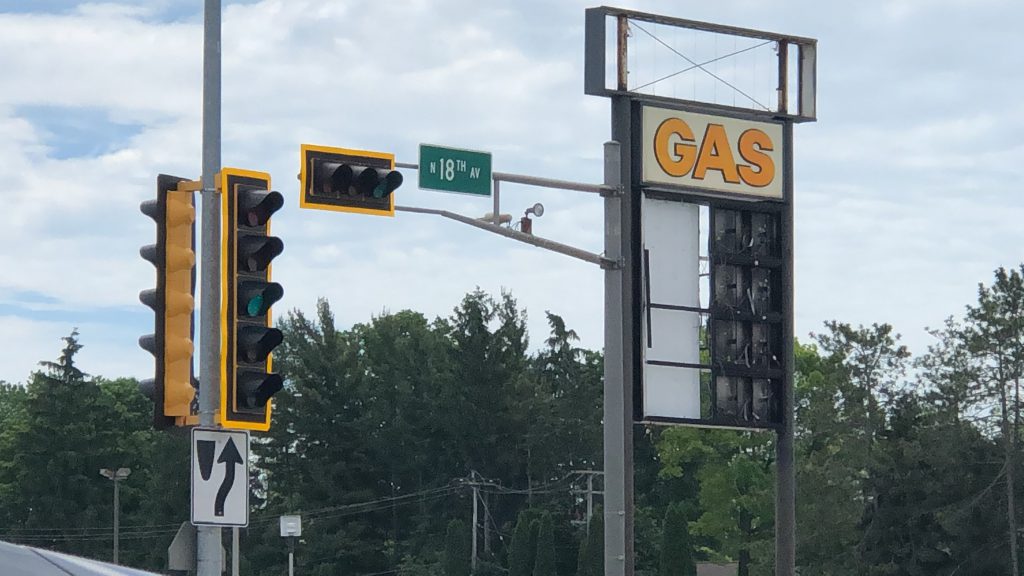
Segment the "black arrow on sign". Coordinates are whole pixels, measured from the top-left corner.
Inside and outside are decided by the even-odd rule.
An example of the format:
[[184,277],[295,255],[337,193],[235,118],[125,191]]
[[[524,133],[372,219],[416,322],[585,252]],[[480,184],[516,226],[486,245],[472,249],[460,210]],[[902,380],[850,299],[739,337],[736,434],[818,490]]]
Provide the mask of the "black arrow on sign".
[[215,501],[214,512],[215,516],[224,516],[224,505],[227,497],[233,486],[235,478],[235,470],[236,464],[242,464],[243,460],[234,443],[233,438],[229,438],[217,461],[225,464],[225,476],[217,493]]

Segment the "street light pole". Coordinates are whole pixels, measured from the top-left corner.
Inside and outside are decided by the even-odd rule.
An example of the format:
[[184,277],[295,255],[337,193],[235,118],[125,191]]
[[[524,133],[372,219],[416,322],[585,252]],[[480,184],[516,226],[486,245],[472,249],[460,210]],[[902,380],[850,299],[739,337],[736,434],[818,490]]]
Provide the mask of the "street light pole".
[[119,494],[119,482],[127,478],[131,474],[131,469],[123,467],[118,469],[107,468],[101,469],[99,473],[113,482],[114,488],[113,505],[114,509],[113,516],[113,564],[119,564],[119,513],[120,509]]

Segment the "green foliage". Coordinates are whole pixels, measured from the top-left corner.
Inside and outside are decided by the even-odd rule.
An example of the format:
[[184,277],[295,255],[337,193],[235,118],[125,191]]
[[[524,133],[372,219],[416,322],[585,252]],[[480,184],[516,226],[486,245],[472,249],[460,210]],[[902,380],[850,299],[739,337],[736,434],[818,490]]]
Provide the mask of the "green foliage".
[[[469,531],[464,522],[474,504],[469,478],[480,492],[479,517],[489,536],[481,539],[477,576],[603,576],[603,514],[598,508],[587,531],[568,522],[586,504],[576,469],[601,469],[602,356],[578,347],[577,336],[556,313],[546,313],[550,332],[531,353],[523,312],[509,294],[493,297],[475,290],[446,317],[429,320],[413,310],[382,314],[363,324],[339,328],[326,300],[311,318],[293,311],[278,323],[286,339],[275,355],[275,366],[286,378],[285,390],[275,397],[273,429],[253,439],[252,521],[242,540],[244,573],[259,576],[282,574],[287,556],[277,532],[278,514],[302,513],[306,532],[295,555],[301,575],[396,574],[404,576],[469,576]],[[983,576],[1011,573],[1016,559],[1016,525],[1020,510],[1020,382],[1024,373],[1024,273],[1000,269],[965,313],[931,332],[936,342],[913,362],[891,325],[830,322],[809,342],[795,345],[798,562],[801,574]],[[82,344],[73,330],[58,355],[19,387],[0,382],[0,534],[6,539],[109,560],[112,483],[96,474],[100,468],[131,467],[131,478],[121,483],[122,562],[161,570],[172,535],[188,513],[188,435],[150,430],[150,406],[133,380],[90,377],[79,363]],[[773,572],[774,435],[636,425],[634,429],[635,571],[641,576],[687,574],[697,559],[739,563],[740,576],[767,576]]]
[[586,536],[585,545],[581,547],[581,560],[577,576],[602,576],[604,572],[604,531],[603,510],[597,506],[591,519],[588,532]]
[[550,514],[545,512],[537,523],[537,531],[535,560],[533,568],[533,576],[556,576],[556,556],[554,527]]
[[658,576],[696,576],[696,564],[694,558],[693,544],[690,537],[685,507],[680,504],[672,503],[666,510],[664,521],[663,536],[661,547],[661,557]]
[[163,552],[174,534],[167,525],[187,519],[188,510],[187,461],[188,438],[171,438],[150,430],[152,404],[139,393],[135,379],[91,379],[77,366],[78,354],[82,347],[77,329],[63,339],[64,346],[57,361],[40,362],[43,369],[31,375],[26,386],[0,385],[0,516],[4,539],[110,561],[112,542],[112,483],[98,474],[101,468],[131,468],[131,477],[120,482],[121,524],[120,560],[123,564],[151,568],[164,568],[166,560]]
[[471,572],[471,535],[469,529],[464,522],[458,519],[453,519],[448,523],[445,542],[444,576],[469,576]]
[[522,511],[518,517],[512,539],[508,562],[509,576],[531,576],[536,552],[534,537],[532,531],[533,520],[528,511]]

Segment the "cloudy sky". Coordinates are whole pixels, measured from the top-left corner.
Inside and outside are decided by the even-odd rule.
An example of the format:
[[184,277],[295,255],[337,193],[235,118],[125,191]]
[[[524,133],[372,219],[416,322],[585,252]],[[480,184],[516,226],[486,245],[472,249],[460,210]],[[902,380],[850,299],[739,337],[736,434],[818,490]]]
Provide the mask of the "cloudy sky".
[[[468,290],[510,291],[528,311],[534,345],[546,336],[545,309],[561,314],[589,348],[601,347],[603,280],[599,268],[430,215],[400,214],[394,219],[298,209],[299,144],[306,143],[394,152],[400,162],[416,162],[419,142],[491,151],[497,171],[597,183],[602,179],[601,146],[610,137],[608,100],[582,94],[584,9],[595,4],[574,0],[263,0],[225,3],[223,21],[223,164],[270,172],[287,202],[273,224],[287,246],[273,269],[287,294],[278,310],[312,310],[318,297],[328,297],[341,327],[408,307],[432,317],[449,314]],[[818,122],[796,126],[797,332],[802,338],[828,320],[893,323],[914,351],[923,351],[929,341],[924,329],[962,311],[997,266],[1017,266],[1024,258],[1024,201],[1020,200],[1024,153],[1024,35],[1024,4],[1013,0],[717,1],[622,0],[617,6],[666,15],[818,38]],[[154,283],[152,267],[138,256],[138,247],[154,241],[154,223],[137,211],[139,203],[153,196],[158,172],[198,178],[201,158],[202,0],[161,0],[90,3],[67,0],[0,0],[0,243],[0,379],[22,383],[41,360],[57,358],[63,337],[76,327],[81,331],[81,368],[94,375],[144,377],[152,373],[152,358],[135,343],[154,321],[136,294]],[[505,185],[501,210],[517,215],[538,200],[547,208],[533,232],[598,253],[602,245],[602,202],[591,194]],[[490,200],[417,190],[412,172],[397,195],[399,204],[443,208],[478,217],[491,209]]]

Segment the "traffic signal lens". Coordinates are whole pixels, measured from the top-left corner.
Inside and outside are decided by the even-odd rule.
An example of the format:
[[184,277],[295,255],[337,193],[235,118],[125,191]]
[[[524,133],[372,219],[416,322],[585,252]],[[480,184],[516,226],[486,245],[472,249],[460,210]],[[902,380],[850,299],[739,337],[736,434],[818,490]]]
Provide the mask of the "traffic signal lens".
[[268,283],[256,282],[241,282],[238,291],[239,300],[238,305],[239,309],[245,310],[246,315],[250,317],[257,317],[265,315],[273,305],[283,297],[283,289],[280,284],[272,282]]
[[271,215],[282,207],[284,202],[282,194],[275,191],[241,187],[238,193],[239,224],[254,227],[262,226],[269,220]]
[[260,236],[245,236],[238,239],[237,257],[237,265],[246,272],[261,272],[266,270],[274,258],[283,252],[283,241],[276,237]]
[[283,333],[280,329],[257,326],[246,326],[239,329],[237,355],[239,361],[250,363],[256,363],[265,361],[271,351],[283,342]]
[[403,177],[401,173],[397,171],[378,171],[384,173],[383,178],[382,176],[373,191],[374,197],[379,198],[385,197],[400,186],[403,181]]
[[258,316],[261,309],[263,305],[263,296],[259,295],[254,298],[250,300],[247,308],[247,312],[249,316]]
[[283,388],[283,380],[279,374],[248,370],[239,370],[237,375],[239,396],[238,401],[239,407],[249,409],[256,409],[264,407],[272,396]]

